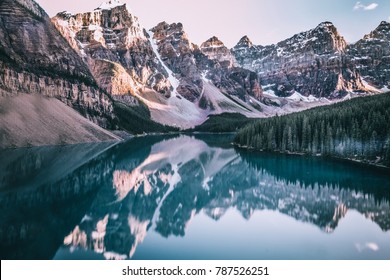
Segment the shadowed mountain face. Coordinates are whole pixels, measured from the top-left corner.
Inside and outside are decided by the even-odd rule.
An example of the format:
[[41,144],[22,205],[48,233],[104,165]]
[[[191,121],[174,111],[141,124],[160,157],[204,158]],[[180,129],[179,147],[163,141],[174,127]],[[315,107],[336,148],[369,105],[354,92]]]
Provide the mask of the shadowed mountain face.
[[362,39],[348,47],[348,51],[350,62],[350,64],[355,65],[362,76],[370,83],[378,88],[382,88],[384,90],[388,90],[390,86],[390,22],[382,21],[378,27],[369,34],[365,35]]
[[[390,228],[390,180],[386,173],[337,162],[311,158],[241,152],[230,147],[231,136],[183,136],[137,138],[112,148],[93,159],[95,148],[87,145],[78,152],[77,147],[61,151],[54,148],[7,151],[8,162],[2,162],[4,173],[1,178],[2,222],[1,230],[2,252],[4,258],[76,258],[103,258],[111,259],[159,257],[152,252],[146,253],[143,248],[149,244],[181,241],[193,238],[192,224],[196,227],[197,220],[216,221],[216,228],[232,219],[232,209],[238,212],[248,226],[255,222],[258,214],[265,215],[270,211],[284,215],[293,221],[296,226],[303,227],[301,236],[305,236],[305,224],[317,228],[316,234],[336,239],[340,223],[349,221],[349,213],[359,213],[360,218],[381,229],[378,234],[387,234]],[[57,169],[58,157],[68,157],[68,165]],[[198,230],[196,236],[206,243],[208,238]],[[365,232],[367,225],[356,224],[359,231]],[[49,245],[45,245],[43,240],[52,240]],[[230,235],[226,233],[225,240],[229,242]],[[208,233],[212,234],[214,229],[210,228]],[[239,258],[246,258],[243,252]],[[15,180],[16,173],[21,175]],[[383,246],[390,246],[386,241]],[[55,253],[62,243],[61,249]],[[76,152],[79,156],[73,157]]]
[[32,0],[1,0],[0,5],[0,143],[0,148],[82,143],[86,142],[114,140],[118,138],[101,128],[116,129],[117,121],[113,111],[113,106],[109,96],[98,87],[90,71],[84,61],[73,49],[53,25],[48,15]]
[[0,74],[0,97],[29,93],[30,94],[38,94],[59,99],[66,104],[72,107],[91,120],[103,127],[113,128],[113,113],[112,105],[108,97],[98,88],[94,79],[86,64],[61,35],[51,22],[47,14],[32,0],[2,0],[0,4],[0,66],[2,70]]
[[331,22],[323,22],[315,28],[308,31],[297,34],[290,38],[273,45],[267,46],[256,46],[252,44],[248,37],[243,37],[232,51],[239,65],[247,69],[257,72],[261,78],[265,90],[273,93],[279,96],[290,96],[297,92],[306,97],[312,95],[318,98],[324,97],[329,98],[334,98],[343,97],[346,93],[355,92],[364,92],[372,90],[366,86],[355,64],[347,63],[349,57],[346,53],[347,43]]

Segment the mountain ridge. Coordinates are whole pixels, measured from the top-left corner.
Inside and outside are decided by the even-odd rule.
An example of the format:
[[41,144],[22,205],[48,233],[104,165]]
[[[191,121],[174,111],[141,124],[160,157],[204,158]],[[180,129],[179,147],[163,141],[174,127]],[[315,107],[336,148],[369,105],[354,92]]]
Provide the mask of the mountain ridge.
[[[252,118],[259,118],[285,114],[325,105],[362,94],[381,93],[390,87],[389,80],[390,50],[389,23],[383,22],[373,31],[355,44],[348,44],[331,22],[322,22],[314,28],[297,34],[276,44],[266,46],[254,45],[247,36],[243,36],[234,48],[229,49],[215,35],[199,46],[191,42],[182,24],[161,22],[149,30],[144,29],[135,15],[128,10],[127,5],[117,0],[104,3],[92,11],[74,14],[61,12],[50,20],[45,12],[33,0],[3,1],[1,12],[4,18],[0,26],[0,62],[4,70],[0,76],[0,90],[2,97],[18,93],[37,93],[56,98],[75,109],[90,120],[104,128],[115,129],[132,126],[122,125],[123,119],[114,112],[114,103],[117,102],[130,109],[145,106],[149,112],[144,116],[160,124],[174,126],[181,129],[191,128],[206,121],[211,114],[236,113]],[[18,33],[35,35],[17,38]],[[21,26],[17,21],[27,21]]]

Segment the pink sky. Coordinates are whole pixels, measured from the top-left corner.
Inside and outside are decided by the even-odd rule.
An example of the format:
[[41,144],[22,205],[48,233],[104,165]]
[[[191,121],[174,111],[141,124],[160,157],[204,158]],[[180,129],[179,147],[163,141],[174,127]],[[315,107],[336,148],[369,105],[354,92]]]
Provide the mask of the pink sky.
[[[164,20],[169,23],[182,22],[186,31],[193,42],[199,44],[213,36],[217,36],[229,47],[233,47],[243,35],[247,35],[256,44],[271,44],[286,39],[299,32],[313,28],[323,21],[332,21],[347,40],[351,42],[356,41],[377,27],[382,20],[389,20],[390,14],[390,1],[386,0],[366,1],[346,0],[251,0],[199,0],[195,1],[185,0],[124,0],[131,12],[138,16],[144,27],[149,29]],[[66,10],[72,13],[90,11],[99,6],[104,1],[100,0],[81,1],[77,0],[57,1],[49,0],[36,0],[46,11],[52,17],[58,12]]]

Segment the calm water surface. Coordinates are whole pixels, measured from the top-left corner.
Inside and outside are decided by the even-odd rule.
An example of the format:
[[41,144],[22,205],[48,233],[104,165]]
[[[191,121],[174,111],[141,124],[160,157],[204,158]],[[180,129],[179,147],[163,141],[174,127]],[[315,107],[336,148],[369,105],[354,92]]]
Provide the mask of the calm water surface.
[[230,144],[233,136],[198,135],[192,136],[171,136],[151,136],[134,139],[112,147],[108,144],[89,144],[59,147],[32,148],[0,151],[0,259],[390,259],[390,172],[324,159],[249,152],[233,148]]

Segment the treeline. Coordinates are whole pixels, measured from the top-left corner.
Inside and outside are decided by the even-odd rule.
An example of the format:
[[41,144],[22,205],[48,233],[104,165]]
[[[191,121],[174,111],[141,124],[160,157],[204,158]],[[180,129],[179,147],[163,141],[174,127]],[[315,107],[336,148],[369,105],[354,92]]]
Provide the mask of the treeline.
[[301,153],[314,155],[333,156],[390,166],[390,93],[378,95],[356,98],[352,100],[284,116],[262,119],[250,124],[239,131],[235,138],[235,143],[241,146],[266,151],[276,151],[288,153]]
[[254,121],[254,119],[250,119],[243,115],[238,113],[223,113],[219,115],[210,115],[208,119],[203,123],[195,128],[186,130],[186,132],[204,132],[215,133],[236,132],[241,128]]
[[163,125],[153,121],[150,116],[150,112],[147,106],[141,102],[139,105],[132,106],[128,106],[120,102],[113,102],[113,106],[115,115],[117,116],[119,128],[133,134],[154,133],[160,133],[177,132],[178,130],[177,128]]

